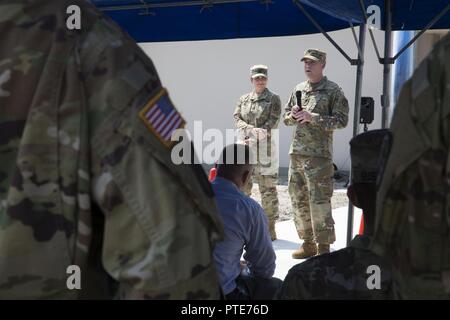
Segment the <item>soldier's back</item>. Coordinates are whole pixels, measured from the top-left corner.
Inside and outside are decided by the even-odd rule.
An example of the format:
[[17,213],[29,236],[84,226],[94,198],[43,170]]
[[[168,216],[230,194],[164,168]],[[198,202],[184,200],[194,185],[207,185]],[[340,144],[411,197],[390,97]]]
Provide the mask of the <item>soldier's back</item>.
[[[350,300],[358,299],[365,300],[372,300],[389,299],[391,292],[391,274],[384,260],[366,248],[369,243],[369,239],[365,237],[359,236],[352,241],[350,246],[334,252],[313,257],[291,268],[286,277],[278,297],[279,299],[300,300],[329,300],[327,299]],[[380,268],[375,270],[373,266]]]
[[[0,298],[110,298],[114,295],[124,298],[219,298],[219,287],[212,259],[212,244],[219,238],[220,232],[212,191],[199,165],[174,165],[170,156],[170,133],[184,126],[184,120],[171,103],[151,61],[124,32],[85,0],[26,1],[12,0],[0,3],[0,103],[2,107],[0,121]],[[147,114],[161,104],[174,115],[166,126],[153,127]],[[66,8],[76,4],[81,10],[81,30],[68,30]],[[70,266],[81,267],[81,290],[70,290],[67,280],[73,270]]]

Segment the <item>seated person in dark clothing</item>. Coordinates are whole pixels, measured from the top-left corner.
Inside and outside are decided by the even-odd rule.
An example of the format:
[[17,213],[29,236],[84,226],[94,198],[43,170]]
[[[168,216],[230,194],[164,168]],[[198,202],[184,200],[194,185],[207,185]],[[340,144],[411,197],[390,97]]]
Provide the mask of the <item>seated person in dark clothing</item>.
[[[234,144],[225,147],[218,162],[217,177],[212,184],[220,216],[224,225],[225,239],[216,245],[214,252],[214,258],[217,268],[222,289],[227,299],[234,300],[249,300],[272,299],[282,283],[281,279],[273,278],[276,257],[272,245],[266,215],[260,205],[241,191],[250,178],[253,168],[250,150],[248,146],[239,144]],[[243,257],[245,261],[241,263],[241,259],[244,249],[245,253]]]
[[351,184],[348,189],[348,196],[353,205],[363,209],[364,223],[364,234],[356,236],[346,248],[327,254],[314,257],[291,268],[277,297],[281,299],[391,299],[391,282],[392,277],[388,263],[368,249],[374,232],[376,195],[376,184],[382,145],[385,139],[389,141],[390,132],[386,129],[366,132],[356,136],[350,141],[350,150],[352,166],[352,173]]

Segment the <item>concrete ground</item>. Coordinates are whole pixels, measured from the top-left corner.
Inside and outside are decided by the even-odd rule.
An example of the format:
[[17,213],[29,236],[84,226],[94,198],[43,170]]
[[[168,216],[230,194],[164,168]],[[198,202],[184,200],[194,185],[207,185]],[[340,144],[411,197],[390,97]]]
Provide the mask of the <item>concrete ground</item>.
[[[280,183],[277,187],[279,202],[280,217],[276,224],[276,230],[278,239],[273,242],[273,246],[277,257],[277,264],[274,276],[283,280],[290,268],[296,264],[300,263],[305,260],[296,260],[291,257],[292,251],[298,249],[302,242],[298,237],[293,220],[292,209],[287,187],[286,179],[280,178]],[[346,246],[348,207],[348,199],[346,193],[345,182],[341,181],[335,181],[335,187],[332,199],[332,214],[335,222],[336,242],[330,246],[332,251],[338,250]],[[361,210],[355,207],[353,234],[356,235],[359,230],[361,215]],[[253,184],[252,197],[260,203],[260,195],[256,184]]]

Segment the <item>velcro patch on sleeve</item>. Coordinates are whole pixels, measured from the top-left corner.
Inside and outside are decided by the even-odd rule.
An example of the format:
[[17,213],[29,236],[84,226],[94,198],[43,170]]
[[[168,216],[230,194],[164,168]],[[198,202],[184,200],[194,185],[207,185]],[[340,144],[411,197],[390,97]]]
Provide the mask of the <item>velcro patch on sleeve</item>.
[[172,133],[177,129],[184,128],[186,123],[169,98],[167,90],[164,88],[144,106],[139,113],[139,116],[149,130],[153,134],[168,148],[176,142],[171,140]]

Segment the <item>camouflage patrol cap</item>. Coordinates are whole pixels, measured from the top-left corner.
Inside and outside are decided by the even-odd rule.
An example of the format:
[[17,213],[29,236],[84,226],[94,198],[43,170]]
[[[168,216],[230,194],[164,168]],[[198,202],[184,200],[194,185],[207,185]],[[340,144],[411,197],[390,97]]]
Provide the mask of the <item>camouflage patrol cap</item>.
[[304,54],[301,60],[302,61],[306,60],[304,59],[309,59],[315,61],[326,61],[326,53],[317,49],[313,49],[311,48],[306,50],[305,50]]
[[255,65],[250,68],[251,74],[251,78],[253,79],[257,77],[263,77],[267,78],[268,76],[268,67],[264,65]]
[[384,140],[390,135],[390,131],[387,129],[380,129],[378,130],[373,130],[359,134],[352,138],[350,142],[350,151],[352,171],[352,183],[375,183],[380,169],[380,157]]

